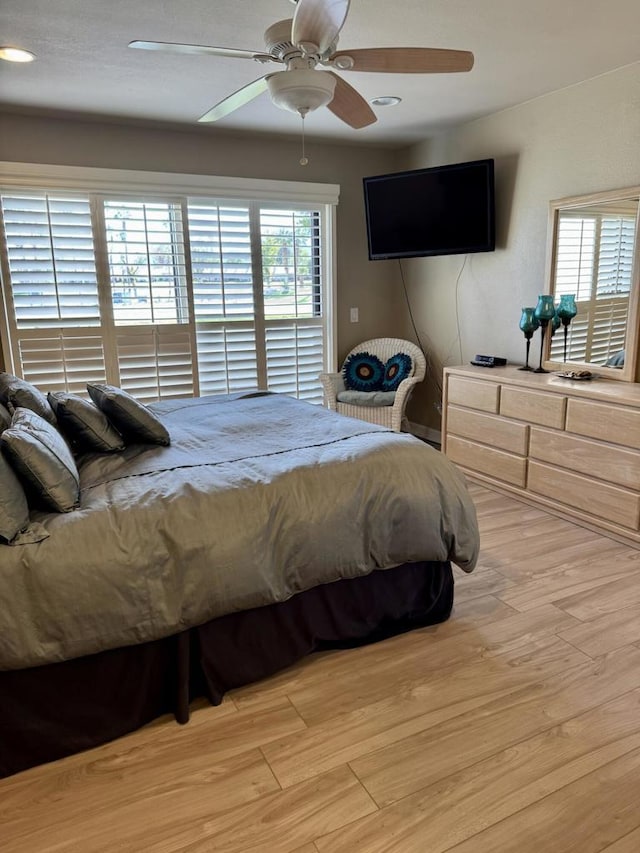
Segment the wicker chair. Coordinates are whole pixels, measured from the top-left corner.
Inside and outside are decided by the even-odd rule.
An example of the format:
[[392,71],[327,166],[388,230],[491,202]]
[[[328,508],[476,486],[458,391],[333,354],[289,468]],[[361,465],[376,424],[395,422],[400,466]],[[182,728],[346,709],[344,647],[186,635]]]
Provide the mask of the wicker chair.
[[345,389],[342,373],[324,373],[319,376],[323,386],[324,404],[328,409],[349,416],[388,427],[399,433],[402,429],[405,408],[413,387],[424,379],[426,370],[426,359],[420,348],[411,342],[396,338],[379,338],[363,342],[349,352],[347,358],[355,353],[366,352],[377,357],[384,363],[396,353],[405,353],[412,358],[411,374],[401,382],[395,393],[395,398],[392,405],[375,406],[355,405],[337,401],[337,395]]

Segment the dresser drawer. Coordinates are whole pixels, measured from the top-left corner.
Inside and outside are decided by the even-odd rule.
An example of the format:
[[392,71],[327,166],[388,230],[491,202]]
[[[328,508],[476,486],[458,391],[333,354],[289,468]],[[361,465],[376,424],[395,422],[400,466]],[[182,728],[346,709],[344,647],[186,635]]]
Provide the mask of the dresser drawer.
[[584,476],[553,467],[530,459],[528,477],[528,488],[531,492],[584,512],[585,514],[610,521],[634,531],[640,530],[640,495],[619,487],[594,481]]
[[554,466],[558,466],[572,472],[585,474],[615,484],[640,491],[640,452],[616,447],[563,433],[532,427],[530,438],[530,457]]
[[640,449],[640,410],[577,399],[569,399],[567,413],[567,431],[617,444]]
[[480,442],[523,456],[527,455],[529,425],[505,420],[498,417],[452,406],[447,411],[447,431],[449,435],[454,435]]
[[519,487],[525,487],[527,462],[525,458],[459,438],[455,436],[448,436],[446,448],[446,455],[454,462],[463,467]]
[[497,414],[500,388],[498,384],[466,379],[455,376],[450,376],[448,382],[448,404],[454,404]]
[[564,396],[510,387],[503,385],[500,402],[500,414],[504,416],[559,429],[563,429],[565,420],[566,400]]

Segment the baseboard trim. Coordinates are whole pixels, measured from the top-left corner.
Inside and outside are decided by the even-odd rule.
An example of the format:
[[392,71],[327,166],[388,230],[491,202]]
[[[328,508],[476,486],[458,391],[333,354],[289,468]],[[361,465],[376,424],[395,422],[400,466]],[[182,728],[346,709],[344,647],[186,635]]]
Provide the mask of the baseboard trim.
[[428,427],[414,422],[408,421],[409,431],[416,436],[431,443],[441,444],[442,435],[440,431]]

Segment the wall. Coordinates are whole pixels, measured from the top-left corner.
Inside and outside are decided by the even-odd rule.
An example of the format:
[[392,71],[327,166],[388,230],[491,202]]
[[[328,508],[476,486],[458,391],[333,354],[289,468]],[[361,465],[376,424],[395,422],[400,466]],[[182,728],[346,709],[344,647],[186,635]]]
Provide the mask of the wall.
[[[497,250],[493,253],[439,258],[414,259],[402,262],[413,311],[423,342],[433,344],[433,365],[465,363],[476,353],[498,354],[521,364],[524,360],[524,337],[517,327],[522,305],[534,305],[545,286],[548,203],[553,199],[640,184],[640,62],[619,70],[470,123],[408,151],[404,169],[491,157],[496,161]],[[432,383],[421,388],[409,405],[410,420],[438,428],[437,391]],[[394,295],[397,314],[405,314],[405,336],[412,335],[397,266],[388,269],[397,282]],[[532,356],[538,357],[539,335],[532,344]]]
[[[215,129],[181,129],[5,114],[1,118],[0,161],[8,161],[260,178],[335,183],[341,187],[337,216],[338,355],[341,360],[351,347],[365,338],[397,334],[402,318],[391,317],[388,310],[395,284],[385,269],[368,261],[363,201],[362,176],[397,170],[399,154],[388,148],[315,142],[307,137],[308,167],[299,166],[301,140],[252,135],[239,136]],[[349,309],[352,305],[359,307],[359,324],[349,323]]]

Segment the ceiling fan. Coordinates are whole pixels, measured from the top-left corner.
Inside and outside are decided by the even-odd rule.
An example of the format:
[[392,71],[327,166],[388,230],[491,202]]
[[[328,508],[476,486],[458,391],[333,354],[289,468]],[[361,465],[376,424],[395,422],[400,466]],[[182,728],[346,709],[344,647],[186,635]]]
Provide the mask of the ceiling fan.
[[437,73],[470,71],[475,59],[470,51],[429,48],[374,48],[337,51],[338,37],[347,17],[350,0],[298,0],[293,19],[280,21],[269,27],[264,34],[265,52],[212,46],[133,40],[128,47],[139,49],[191,54],[200,54],[251,59],[260,63],[275,63],[285,66],[284,70],[266,74],[226,97],[197,120],[205,123],[218,121],[268,90],[274,105],[305,116],[309,112],[326,105],[331,112],[354,129],[366,127],[377,120],[369,104],[355,89],[333,70],[344,71],[399,73]]

